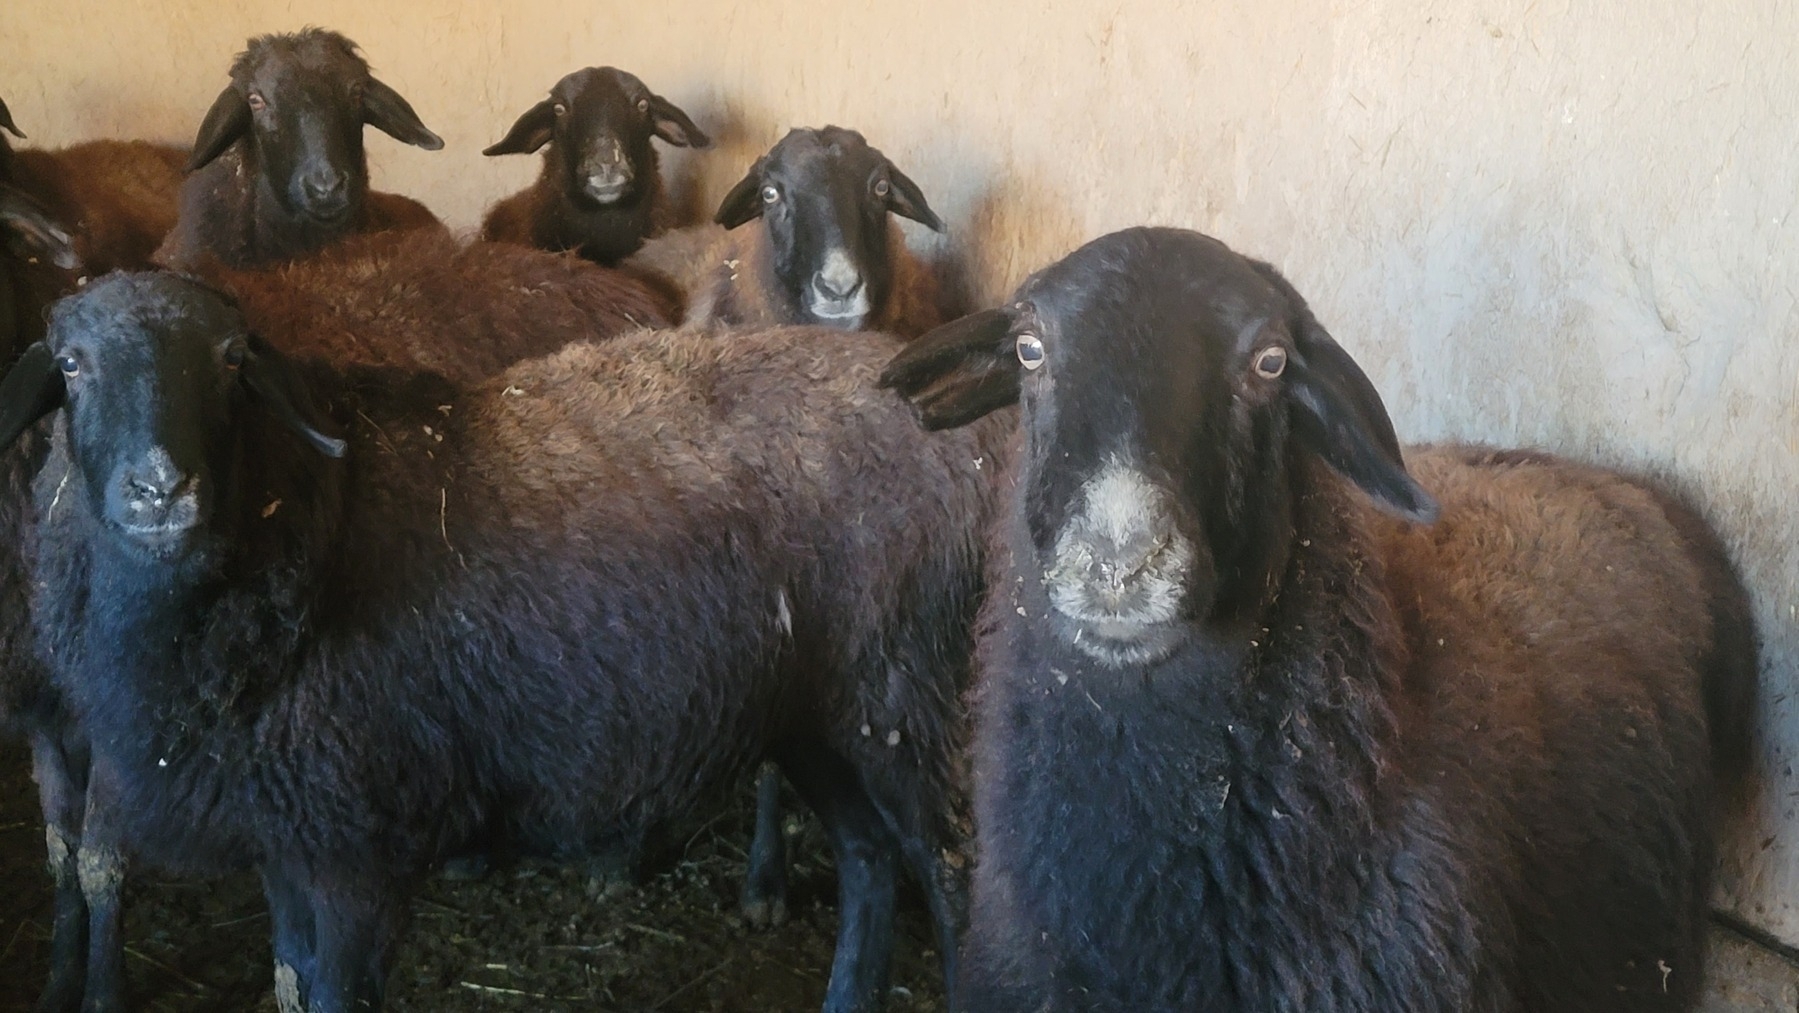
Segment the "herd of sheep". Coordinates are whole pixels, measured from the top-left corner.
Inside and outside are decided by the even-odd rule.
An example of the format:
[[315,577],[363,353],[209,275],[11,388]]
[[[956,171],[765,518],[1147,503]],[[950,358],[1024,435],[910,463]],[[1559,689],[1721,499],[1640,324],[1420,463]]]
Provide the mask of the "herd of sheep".
[[762,805],[743,904],[750,921],[778,919],[784,900],[774,767],[822,822],[839,873],[839,937],[822,1008],[837,1013],[882,1007],[901,872],[920,884],[938,933],[952,1008],[967,1011],[1635,1011],[1691,1009],[1699,993],[1717,806],[1747,775],[1758,646],[1746,593],[1716,533],[1670,489],[1538,452],[1459,446],[1401,449],[1375,388],[1277,271],[1192,231],[1136,228],[1100,238],[1031,276],[1003,306],[956,317],[889,217],[944,228],[918,185],[853,130],[794,130],[754,163],[705,226],[674,227],[652,141],[704,148],[704,130],[628,72],[594,67],[565,76],[487,154],[544,153],[537,183],[493,206],[477,241],[456,239],[416,200],[369,190],[363,126],[428,149],[443,143],[341,35],[315,29],[251,39],[188,151],[134,141],[16,150],[0,135],[0,340],[9,363],[0,398],[0,726],[29,742],[43,807],[56,915],[42,1013],[125,1010],[121,898],[128,867],[202,876],[254,869],[270,906],[274,994],[283,1013],[378,1010],[414,889],[444,866],[512,855],[635,856],[664,828],[702,812],[761,770]]

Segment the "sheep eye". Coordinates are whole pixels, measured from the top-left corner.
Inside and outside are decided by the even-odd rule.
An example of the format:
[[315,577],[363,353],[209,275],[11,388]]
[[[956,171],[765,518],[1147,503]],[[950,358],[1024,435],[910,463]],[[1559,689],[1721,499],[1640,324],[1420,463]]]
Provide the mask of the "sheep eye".
[[1268,379],[1278,378],[1284,370],[1287,363],[1287,353],[1279,347],[1268,347],[1258,354],[1254,367],[1257,374]]
[[873,191],[877,197],[887,197],[891,191],[891,186],[888,180],[883,179],[878,181],[874,184]]
[[553,112],[555,116],[560,117],[566,115],[567,111],[567,106],[563,103],[559,102],[553,104]]
[[1034,334],[1025,333],[1018,336],[1016,343],[1016,350],[1018,358],[1026,370],[1036,370],[1045,362],[1045,350],[1043,344]]
[[80,372],[79,364],[74,356],[65,354],[56,358],[57,366],[66,378],[75,378]]
[[247,106],[254,112],[259,112],[266,108],[266,101],[260,93],[252,92],[247,96]]
[[774,204],[779,200],[780,196],[779,192],[772,184],[761,188],[761,198],[765,204]]
[[637,109],[641,112],[647,112],[649,105],[648,99],[639,99],[636,104]]
[[226,349],[223,356],[225,364],[230,368],[235,369],[242,366],[246,359],[247,353],[245,346],[238,344],[233,344]]

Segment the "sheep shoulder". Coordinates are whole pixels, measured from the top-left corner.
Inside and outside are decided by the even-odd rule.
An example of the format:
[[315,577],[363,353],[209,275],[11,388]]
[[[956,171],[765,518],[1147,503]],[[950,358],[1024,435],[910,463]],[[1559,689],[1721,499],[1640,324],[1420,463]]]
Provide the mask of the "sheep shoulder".
[[444,229],[443,223],[426,205],[415,199],[391,192],[370,191],[366,198],[364,232],[400,231],[418,229]]

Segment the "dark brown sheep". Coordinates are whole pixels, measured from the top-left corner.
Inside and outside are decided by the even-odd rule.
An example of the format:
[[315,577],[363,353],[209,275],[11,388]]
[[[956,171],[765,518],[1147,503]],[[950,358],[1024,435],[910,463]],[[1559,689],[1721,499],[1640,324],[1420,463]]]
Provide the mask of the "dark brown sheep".
[[952,1007],[972,1013],[1239,1011],[1586,1013],[1690,1010],[1701,988],[1717,777],[1741,772],[1756,676],[1756,641],[1746,594],[1717,538],[1689,507],[1647,483],[1538,453],[1447,446],[1413,452],[1409,474],[1375,388],[1278,273],[1194,232],[1137,228],[1098,239],[1030,278],[1007,305],[943,327],[905,350],[884,373],[934,426],[954,426],[1017,400],[1025,409],[1010,512],[993,537],[993,596],[983,608],[973,756],[977,857],[969,932]]
[[[464,247],[440,230],[352,236],[317,254],[267,271],[233,270],[208,261],[205,275],[234,295],[259,335],[278,348],[335,362],[428,369],[459,383],[485,378],[524,358],[545,354],[573,340],[596,340],[668,323],[673,312],[666,300],[628,276],[567,256],[487,243]],[[0,530],[12,533],[0,541],[0,719],[28,735],[45,813],[50,865],[57,891],[51,973],[42,1009],[73,1010],[84,996],[117,995],[116,963],[103,962],[90,971],[81,942],[89,910],[116,911],[123,873],[78,878],[88,774],[85,739],[70,721],[36,656],[27,621],[27,584],[17,552],[30,516],[28,487],[45,447],[44,433],[34,431],[0,456]]]
[[845,330],[878,330],[912,338],[943,320],[942,297],[935,275],[909,248],[890,216],[900,215],[942,232],[943,226],[918,186],[857,131],[828,127],[790,130],[726,195],[715,217],[716,225],[673,231],[644,245],[624,266],[667,282],[685,296],[684,326],[692,329],[759,328],[789,324],[818,324]]
[[482,239],[511,242],[553,250],[572,250],[597,263],[612,265],[636,251],[647,238],[663,233],[674,223],[652,138],[683,147],[708,147],[710,140],[677,105],[650,91],[635,75],[609,67],[588,67],[565,76],[551,90],[550,97],[523,113],[505,137],[483,151],[484,155],[528,154],[544,148],[542,173],[531,186],[494,204],[483,221]]
[[[718,340],[662,331],[573,346],[471,388],[418,372],[294,362],[253,337],[230,303],[191,280],[163,275],[111,275],[58,305],[43,354],[9,373],[4,387],[67,398],[38,490],[35,627],[94,743],[94,803],[81,849],[84,869],[116,868],[122,855],[193,874],[253,863],[266,879],[286,1000],[318,1013],[376,1008],[412,884],[435,862],[497,824],[528,848],[654,828],[690,814],[772,752],[826,825],[836,852],[844,910],[826,1010],[874,1010],[884,997],[897,867],[904,862],[924,879],[950,943],[957,924],[953,766],[980,570],[979,529],[998,494],[988,475],[998,426],[923,435],[872,381],[898,342],[799,327]],[[116,910],[95,913],[96,939],[116,932]],[[6,442],[30,421],[15,414]]]
[[334,32],[311,27],[299,33],[254,37],[231,66],[231,81],[205,116],[187,165],[190,175],[180,191],[180,219],[155,258],[161,264],[190,270],[211,257],[231,267],[254,266],[296,258],[349,234],[397,229],[443,227],[426,207],[409,198],[370,191],[362,126],[369,124],[402,141],[433,151],[442,148],[442,139],[425,127],[403,97],[373,76],[353,42]]

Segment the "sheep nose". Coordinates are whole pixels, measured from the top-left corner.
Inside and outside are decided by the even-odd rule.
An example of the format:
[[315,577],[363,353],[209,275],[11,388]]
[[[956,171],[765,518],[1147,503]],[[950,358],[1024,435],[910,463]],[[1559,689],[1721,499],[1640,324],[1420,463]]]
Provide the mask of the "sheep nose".
[[348,177],[343,172],[327,168],[306,173],[300,180],[302,191],[312,205],[342,205],[346,197]]
[[165,460],[146,462],[127,471],[123,478],[122,499],[128,510],[141,513],[166,510],[171,502],[184,492],[190,483],[190,477],[167,465]]

